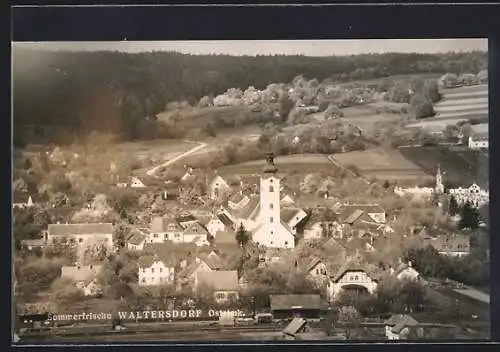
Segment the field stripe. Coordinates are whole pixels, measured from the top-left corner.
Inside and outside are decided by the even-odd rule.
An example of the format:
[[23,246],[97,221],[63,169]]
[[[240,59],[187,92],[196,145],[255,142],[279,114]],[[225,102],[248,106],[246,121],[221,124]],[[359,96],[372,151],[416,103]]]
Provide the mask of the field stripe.
[[436,107],[447,106],[467,105],[470,104],[488,104],[488,96],[484,96],[486,97],[473,97],[466,99],[461,99],[449,100],[447,97],[438,103],[437,102]]
[[449,112],[458,111],[465,111],[470,110],[483,109],[488,107],[488,104],[480,103],[476,104],[465,104],[461,105],[443,106],[436,106],[435,109],[437,111]]
[[473,97],[477,97],[488,96],[488,91],[477,91],[479,92],[459,93],[441,93],[443,97],[445,97],[447,99],[459,99]]
[[488,91],[488,85],[486,84],[482,84],[484,85],[479,85],[469,86],[454,88],[442,89],[442,93],[446,94],[459,93],[464,93],[482,91]]
[[483,109],[480,109],[468,111],[457,112],[437,113],[433,120],[438,119],[453,119],[451,118],[462,119],[475,118],[484,117],[488,116],[489,112],[487,108]]

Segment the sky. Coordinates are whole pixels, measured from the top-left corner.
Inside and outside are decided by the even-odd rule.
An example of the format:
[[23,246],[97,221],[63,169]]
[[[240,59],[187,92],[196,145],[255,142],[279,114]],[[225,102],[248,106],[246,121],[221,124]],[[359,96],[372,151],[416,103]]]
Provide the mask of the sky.
[[408,53],[412,52],[423,53],[434,53],[454,51],[459,52],[465,52],[477,50],[487,51],[488,45],[488,39],[371,39],[369,40],[290,40],[274,41],[258,40],[223,41],[160,41],[84,42],[18,42],[12,43],[13,48],[21,47],[37,49],[54,50],[89,51],[117,51],[133,53],[152,51],[174,51],[182,53],[199,54],[223,54],[240,56],[245,55],[259,55],[273,54],[288,55],[301,54],[307,56],[357,55],[355,54],[393,52]]

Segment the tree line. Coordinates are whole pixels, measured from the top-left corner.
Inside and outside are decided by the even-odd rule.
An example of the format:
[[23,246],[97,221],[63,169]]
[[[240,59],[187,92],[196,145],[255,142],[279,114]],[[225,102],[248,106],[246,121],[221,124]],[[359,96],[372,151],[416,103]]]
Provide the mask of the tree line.
[[[275,56],[237,57],[225,55],[191,55],[172,52],[153,52],[133,54],[114,52],[57,52],[33,51],[29,49],[13,49],[13,84],[14,142],[18,147],[28,142],[71,142],[94,131],[114,134],[125,140],[140,139],[150,135],[159,125],[156,119],[157,114],[164,110],[167,103],[174,101],[186,101],[194,106],[202,97],[220,94],[229,88],[253,86],[261,90],[271,83],[280,82],[289,82],[300,73],[305,77],[331,82],[340,82],[384,77],[394,75],[429,73],[476,73],[487,66],[487,52],[432,54],[401,54],[395,53],[348,56],[316,57],[276,55]],[[175,137],[167,130],[162,130],[152,136]]]

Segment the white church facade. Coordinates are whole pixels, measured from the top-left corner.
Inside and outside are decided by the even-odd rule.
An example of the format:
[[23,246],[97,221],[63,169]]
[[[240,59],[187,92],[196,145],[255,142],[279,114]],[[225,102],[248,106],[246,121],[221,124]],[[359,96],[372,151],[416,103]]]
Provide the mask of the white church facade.
[[[294,226],[308,216],[303,210],[298,209],[293,213],[294,219],[283,219],[283,215],[286,211],[282,207],[282,203],[280,179],[277,175],[277,168],[274,162],[272,154],[268,154],[266,165],[260,178],[260,190],[259,195],[253,195],[248,197],[248,202],[242,207],[233,207],[221,208],[220,212],[230,218],[237,228],[242,224],[246,229],[252,233],[252,240],[256,243],[269,248],[295,248],[295,231]],[[286,209],[288,213],[291,209]]]

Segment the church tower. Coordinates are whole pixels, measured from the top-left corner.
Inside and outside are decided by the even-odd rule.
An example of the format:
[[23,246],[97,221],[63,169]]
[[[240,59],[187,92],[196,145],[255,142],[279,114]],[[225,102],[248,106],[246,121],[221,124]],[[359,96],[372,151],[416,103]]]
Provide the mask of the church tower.
[[274,162],[274,158],[272,153],[268,153],[265,167],[263,169],[263,173],[260,180],[260,218],[262,226],[268,230],[270,237],[276,234],[276,230],[281,223],[280,214],[280,180],[276,175],[278,170]]
[[443,194],[444,192],[444,187],[442,178],[442,174],[440,169],[440,165],[438,165],[436,176],[436,180],[435,191],[436,194]]

